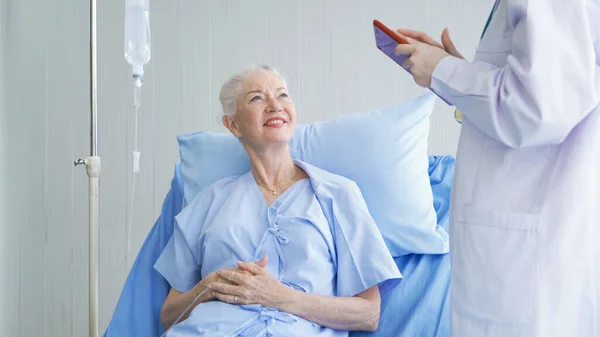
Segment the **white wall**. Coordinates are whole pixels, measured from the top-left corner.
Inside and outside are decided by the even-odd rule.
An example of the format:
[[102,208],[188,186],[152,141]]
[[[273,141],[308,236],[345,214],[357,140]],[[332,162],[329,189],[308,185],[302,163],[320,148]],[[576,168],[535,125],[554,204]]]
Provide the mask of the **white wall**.
[[[138,177],[130,251],[127,255],[126,228],[131,181],[131,156],[133,117],[130,70],[123,57],[124,0],[99,0],[99,152],[103,163],[100,190],[100,273],[101,329],[107,326],[133,258],[159,213],[178,157],[175,135],[204,129],[223,131],[217,122],[219,86],[230,74],[246,64],[264,63],[276,66],[286,75],[302,124],[331,118],[344,114],[378,108],[423,93],[403,71],[375,49],[371,21],[376,18],[393,27],[402,26],[424,30],[438,36],[446,25],[467,58],[472,56],[492,0],[338,1],[306,0],[207,1],[193,0],[151,1],[153,57],[147,68],[140,117],[141,172]],[[89,155],[89,75],[88,64],[89,4],[79,0],[0,0],[0,63],[0,267],[0,331],[7,336],[86,336],[87,328],[87,177],[82,167],[73,168],[72,160]],[[432,119],[430,154],[455,154],[459,127],[452,118],[452,109],[439,101]]]

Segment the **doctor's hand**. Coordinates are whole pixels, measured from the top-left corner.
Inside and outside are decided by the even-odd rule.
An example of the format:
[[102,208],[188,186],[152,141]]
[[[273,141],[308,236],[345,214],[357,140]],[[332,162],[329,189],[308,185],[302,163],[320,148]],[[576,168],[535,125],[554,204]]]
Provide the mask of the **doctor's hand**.
[[395,50],[395,54],[410,54],[409,58],[402,65],[405,69],[409,69],[416,83],[423,87],[429,87],[431,84],[431,77],[436,67],[442,59],[448,56],[453,56],[462,58],[462,55],[457,51],[449,37],[446,29],[442,37],[443,44],[439,44],[424,33],[407,30],[398,30],[398,32],[406,38],[409,44],[399,44]]
[[442,33],[441,38],[441,44],[433,39],[424,32],[416,31],[408,29],[398,29],[397,31],[401,36],[411,38],[420,42],[425,43],[438,48],[443,49],[448,53],[453,56],[464,60],[464,56],[459,52],[454,43],[450,37],[448,28],[445,28]]
[[251,273],[253,275],[247,275],[226,270],[217,272],[218,276],[231,282],[233,284],[217,283],[212,283],[207,286],[216,298],[220,301],[236,305],[260,304],[265,307],[276,308],[286,297],[285,293],[290,289],[262,268],[253,263],[245,262],[239,262],[237,266],[241,269]]

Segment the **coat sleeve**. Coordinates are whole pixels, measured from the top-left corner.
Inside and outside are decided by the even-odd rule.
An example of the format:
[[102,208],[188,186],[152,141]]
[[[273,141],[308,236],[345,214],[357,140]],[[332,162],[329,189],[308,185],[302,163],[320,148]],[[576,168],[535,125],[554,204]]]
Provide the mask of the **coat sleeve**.
[[[507,64],[501,67],[483,62],[470,62],[452,57],[446,57],[438,65],[433,73],[431,89],[446,100],[453,103],[462,112],[464,119],[485,134],[510,147],[521,147],[560,144],[577,125],[598,106],[600,98],[600,68],[595,49],[596,38],[593,26],[600,24],[588,12],[590,4],[585,0],[507,0],[508,12],[507,18],[509,27],[514,31],[512,36],[495,42],[508,44]],[[480,46],[479,53],[494,52]]]

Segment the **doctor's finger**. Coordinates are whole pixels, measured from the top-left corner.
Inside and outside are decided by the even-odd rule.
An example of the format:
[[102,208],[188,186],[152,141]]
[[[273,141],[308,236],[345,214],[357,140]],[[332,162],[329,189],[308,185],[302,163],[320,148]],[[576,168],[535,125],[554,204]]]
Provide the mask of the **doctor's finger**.
[[417,48],[416,45],[410,44],[401,44],[397,45],[394,52],[396,55],[403,54],[412,54],[416,49]]
[[404,61],[402,65],[401,65],[403,69],[409,70],[413,67],[414,63],[413,64],[412,56],[411,56]]
[[423,32],[415,31],[407,29],[398,29],[397,32],[402,35],[416,40],[439,48],[444,49],[443,45],[436,41],[428,35]]
[[459,52],[454,43],[450,37],[448,28],[447,29],[446,27],[442,33],[441,39],[444,46],[444,48],[447,52],[453,56],[463,59],[464,59],[464,56]]

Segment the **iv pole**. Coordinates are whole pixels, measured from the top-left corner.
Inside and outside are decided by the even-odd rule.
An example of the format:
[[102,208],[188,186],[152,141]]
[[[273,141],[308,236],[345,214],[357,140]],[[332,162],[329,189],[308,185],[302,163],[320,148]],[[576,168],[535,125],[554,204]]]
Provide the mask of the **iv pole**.
[[79,159],[74,162],[74,166],[85,165],[87,174],[89,178],[89,337],[98,337],[99,322],[98,287],[98,219],[99,215],[98,210],[98,201],[99,179],[101,168],[101,162],[97,152],[97,109],[98,105],[97,88],[97,14],[96,0],[90,0],[90,74],[91,122],[90,135],[91,141],[90,152],[90,156],[85,159]]

